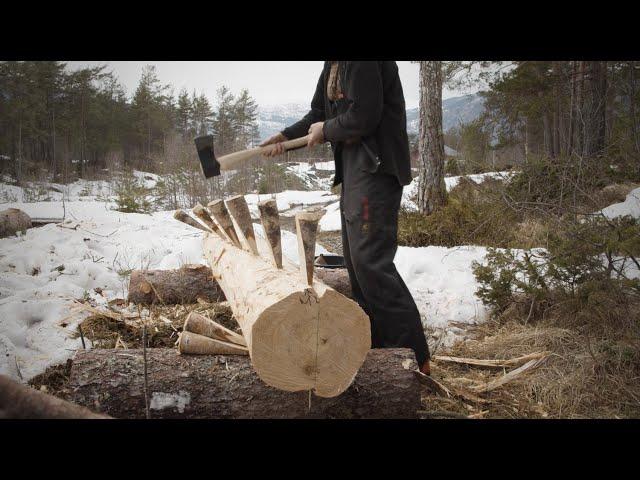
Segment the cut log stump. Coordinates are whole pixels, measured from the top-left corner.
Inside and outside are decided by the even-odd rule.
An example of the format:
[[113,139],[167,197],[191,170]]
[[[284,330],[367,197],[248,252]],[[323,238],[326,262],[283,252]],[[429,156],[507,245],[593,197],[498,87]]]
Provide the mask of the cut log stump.
[[198,298],[211,302],[225,301],[225,297],[217,282],[213,278],[211,269],[207,265],[195,264],[190,264],[175,270],[134,270],[130,276],[128,301],[133,303],[150,305],[158,303],[163,304],[186,304],[197,303]]
[[10,208],[2,211],[0,211],[0,238],[2,238],[14,235],[18,232],[23,232],[32,227],[32,221],[29,215],[28,215],[22,210],[14,208]]
[[[348,418],[360,419],[389,418],[417,418],[417,412],[421,407],[421,385],[415,373],[416,366],[414,354],[410,349],[380,349],[370,350],[352,385],[341,395],[331,398],[312,397],[310,411],[308,392],[289,392],[270,387],[261,381],[252,368],[248,357],[235,355],[180,356],[175,349],[147,349],[147,375],[151,418],[273,419],[280,418]],[[144,381],[144,366],[142,350],[94,350],[78,350],[71,370],[69,388],[71,401],[117,418],[145,418]]]

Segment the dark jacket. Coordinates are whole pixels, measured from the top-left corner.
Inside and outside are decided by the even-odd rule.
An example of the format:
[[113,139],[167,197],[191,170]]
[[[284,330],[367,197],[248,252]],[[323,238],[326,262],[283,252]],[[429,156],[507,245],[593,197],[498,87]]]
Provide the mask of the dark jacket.
[[406,111],[404,97],[396,62],[392,61],[340,61],[340,86],[345,98],[331,103],[326,94],[330,62],[326,62],[318,82],[309,113],[299,121],[282,131],[283,135],[289,139],[297,138],[307,135],[310,125],[314,123],[324,121],[324,135],[326,140],[331,142],[336,163],[336,174],[334,186],[342,182],[342,157],[341,152],[345,141],[361,143],[364,151],[368,157],[371,172],[378,170],[396,176],[402,186],[411,183],[411,174],[409,145],[406,126]]

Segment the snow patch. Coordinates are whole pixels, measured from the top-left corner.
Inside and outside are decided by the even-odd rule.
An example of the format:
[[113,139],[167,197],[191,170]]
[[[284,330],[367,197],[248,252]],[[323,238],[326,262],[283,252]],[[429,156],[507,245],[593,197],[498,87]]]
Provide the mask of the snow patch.
[[636,188],[629,193],[623,202],[613,204],[600,211],[607,218],[611,219],[628,215],[636,218],[640,218],[640,188]]
[[191,398],[189,392],[181,390],[176,394],[161,392],[153,392],[149,407],[150,409],[161,410],[168,408],[177,408],[179,413],[184,413],[185,408],[190,402]]

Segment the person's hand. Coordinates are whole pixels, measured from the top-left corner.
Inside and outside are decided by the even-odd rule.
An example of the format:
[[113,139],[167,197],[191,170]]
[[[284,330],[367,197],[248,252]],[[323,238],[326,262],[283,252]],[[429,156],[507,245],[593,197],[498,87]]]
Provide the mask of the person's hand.
[[285,150],[282,142],[286,141],[288,139],[281,133],[277,133],[264,141],[258,146],[262,147],[272,145],[273,145],[271,149],[268,149],[262,154],[267,157],[272,157],[283,154]]
[[324,143],[325,139],[324,140],[323,128],[324,122],[318,122],[313,124],[312,124],[308,132],[310,136],[308,143],[308,148],[318,144]]

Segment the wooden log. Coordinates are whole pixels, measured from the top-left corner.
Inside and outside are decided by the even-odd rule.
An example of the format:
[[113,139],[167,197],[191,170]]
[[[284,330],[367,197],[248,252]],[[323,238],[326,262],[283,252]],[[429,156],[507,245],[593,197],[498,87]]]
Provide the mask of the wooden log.
[[111,417],[101,414],[97,414],[82,406],[77,405],[21,384],[4,375],[0,375],[0,419],[105,419]]
[[183,327],[183,331],[190,332],[226,342],[232,343],[246,347],[246,342],[242,336],[232,331],[212,320],[196,312],[190,312],[186,319]]
[[130,276],[127,300],[132,303],[149,305],[158,303],[165,304],[186,304],[197,303],[198,298],[211,302],[225,301],[225,297],[217,282],[213,278],[211,269],[207,265],[195,264],[189,264],[175,270],[134,270]]
[[192,227],[206,232],[210,232],[211,230],[203,225],[199,222],[194,219],[182,210],[177,210],[174,214],[175,219]]
[[244,196],[242,195],[237,195],[226,200],[226,206],[231,215],[235,220],[239,228],[238,232],[244,242],[248,245],[249,249],[254,255],[258,255],[258,253],[253,225],[249,209]]
[[10,208],[0,212],[0,238],[2,238],[14,235],[18,232],[23,232],[32,227],[32,219],[24,211],[14,208]]
[[184,331],[181,332],[178,344],[178,351],[182,354],[205,355],[219,354],[228,355],[248,355],[248,351],[246,347],[224,341],[219,340],[195,333]]
[[314,273],[315,278],[324,283],[348,298],[353,298],[349,275],[346,268],[338,268],[334,269],[328,268],[315,268]]
[[[198,297],[211,303],[226,300],[224,293],[214,278],[210,266],[199,265],[187,265],[175,270],[133,270],[130,276],[127,300],[132,303],[149,305],[157,303],[172,304],[186,304],[197,303]],[[314,273],[316,278],[348,298],[352,298],[350,282],[346,269],[335,269],[317,268]],[[158,297],[157,292],[162,296],[162,302]]]
[[[421,407],[422,386],[415,374],[416,366],[414,353],[408,349],[379,349],[371,350],[351,386],[341,395],[331,398],[311,397],[310,411],[308,392],[287,392],[267,386],[259,379],[246,356],[223,356],[217,355],[195,356],[180,355],[173,349],[147,349],[147,371],[151,418],[273,419],[278,418],[343,418],[366,419],[417,418],[417,412]],[[71,400],[118,418],[145,418],[143,361],[142,350],[105,350],[93,349],[76,352],[71,371],[69,387]]]
[[208,208],[215,219],[232,243],[234,245],[238,248],[242,248],[242,246],[237,235],[231,218],[223,200],[218,199],[213,201],[208,204]]
[[[338,395],[349,386],[370,348],[370,321],[358,304],[317,280],[309,287],[295,266],[286,263],[281,270],[276,269],[266,260],[223,242],[213,235],[206,235],[204,241],[204,253],[238,323],[248,346],[254,368],[261,379],[269,385],[288,391],[313,390],[318,396],[329,397]],[[259,246],[263,252],[270,248],[261,237]]]
[[278,208],[277,207],[277,203],[275,199],[271,199],[257,203],[260,214],[261,221],[270,249],[271,257],[277,269],[282,269],[281,231]]
[[312,285],[314,269],[317,230],[318,222],[325,212],[323,209],[319,211],[312,211],[296,213],[295,218],[300,266],[300,270],[308,285]]
[[205,207],[198,203],[192,210],[195,216],[199,218],[205,225],[224,240],[229,239],[220,229],[215,222],[211,217],[209,213],[205,208]]

